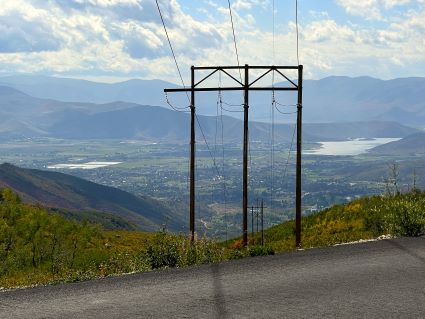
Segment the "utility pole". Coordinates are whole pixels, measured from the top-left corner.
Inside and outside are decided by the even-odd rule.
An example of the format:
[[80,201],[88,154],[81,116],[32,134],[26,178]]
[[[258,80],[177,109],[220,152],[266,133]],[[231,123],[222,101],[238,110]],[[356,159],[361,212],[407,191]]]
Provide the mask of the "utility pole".
[[249,93],[249,83],[248,66],[249,65],[245,64],[245,71],[244,94],[244,121],[243,144],[243,242],[245,247],[248,243],[247,236],[247,224],[248,190],[248,123]]
[[194,240],[195,234],[195,93],[194,89],[195,87],[195,74],[194,66],[191,67],[191,106],[190,104],[191,116],[190,153],[190,224],[191,242],[195,241]]
[[256,232],[258,235],[259,225],[259,202],[257,197],[256,204]]
[[261,203],[261,243],[262,247],[264,244],[264,220],[263,216],[264,212],[264,203],[262,198]]
[[251,206],[251,226],[252,240],[254,244],[254,206]]
[[[248,143],[249,136],[248,127],[249,91],[298,91],[297,118],[297,152],[296,191],[296,244],[299,248],[301,241],[301,144],[302,79],[303,66],[250,66],[246,64],[243,66],[223,66],[191,67],[191,88],[167,89],[163,90],[166,92],[191,92],[191,136],[190,183],[190,224],[191,240],[194,241],[195,227],[195,92],[220,91],[244,91],[244,117],[243,140],[243,191],[242,206],[243,220],[242,231],[243,245],[246,246],[248,242],[247,238],[248,232]],[[237,86],[221,87],[200,87],[199,85],[217,72],[224,73],[230,79],[237,83]],[[287,86],[263,87],[256,87],[254,84],[271,72],[275,72],[283,77],[286,81]],[[294,83],[289,77],[284,74],[285,70],[298,70],[298,84]],[[229,73],[230,70],[241,70],[244,69],[244,81],[239,80]],[[249,70],[262,70],[265,72],[250,83]],[[198,71],[210,71],[210,73],[199,81],[195,83],[195,72]]]
[[301,184],[302,182],[301,177],[302,145],[302,97],[303,67],[301,64],[298,69],[298,92],[297,115],[297,144],[296,167],[296,240],[295,240],[297,249],[301,247],[301,223],[302,205],[301,201],[302,193],[302,188]]

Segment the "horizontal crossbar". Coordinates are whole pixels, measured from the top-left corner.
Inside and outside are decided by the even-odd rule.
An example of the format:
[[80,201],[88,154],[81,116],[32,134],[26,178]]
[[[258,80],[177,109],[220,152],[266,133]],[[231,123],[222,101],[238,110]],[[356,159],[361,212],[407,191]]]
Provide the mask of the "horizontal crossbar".
[[[252,66],[248,65],[246,69],[271,69],[294,70],[298,70],[300,66]],[[192,67],[196,70],[205,70],[224,69],[245,69],[245,68],[244,64],[240,66],[216,66],[196,67]]]
[[[240,87],[217,87],[211,88],[213,87],[207,88],[209,87],[203,88],[194,88],[193,91],[196,92],[205,91],[203,92],[210,91],[241,91],[245,90],[245,89],[244,85]],[[296,87],[250,87],[246,90],[251,91],[296,91],[299,89]],[[171,92],[190,92],[193,90],[190,88],[180,88],[176,89],[164,89],[164,92],[168,93]]]

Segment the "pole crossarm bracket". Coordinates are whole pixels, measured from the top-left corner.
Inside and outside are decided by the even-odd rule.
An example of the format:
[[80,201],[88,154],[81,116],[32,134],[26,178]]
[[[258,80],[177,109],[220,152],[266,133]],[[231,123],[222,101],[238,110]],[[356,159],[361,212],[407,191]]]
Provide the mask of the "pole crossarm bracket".
[[[185,88],[164,89],[165,93],[174,92],[191,92],[193,91],[197,92],[220,91],[242,91],[246,89],[246,85],[230,74],[227,70],[233,70],[238,69],[245,70],[244,66],[218,66],[214,67],[193,67],[194,70],[210,70],[211,72],[196,83],[193,87]],[[248,85],[249,90],[258,91],[298,91],[298,85],[293,82],[289,77],[282,72],[282,70],[298,70],[299,66],[247,66],[247,70],[265,70],[265,72],[250,83]],[[208,87],[198,87],[198,86],[217,72],[221,72],[240,86]],[[276,86],[258,87],[252,86],[268,74],[275,71],[292,85],[288,86]]]

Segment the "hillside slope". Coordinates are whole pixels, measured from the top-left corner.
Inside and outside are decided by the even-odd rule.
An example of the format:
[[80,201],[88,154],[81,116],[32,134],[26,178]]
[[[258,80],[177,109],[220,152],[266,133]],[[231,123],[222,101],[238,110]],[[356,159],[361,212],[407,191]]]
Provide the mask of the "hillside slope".
[[[405,125],[425,127],[425,77],[400,78],[389,80],[382,80],[369,77],[358,77],[332,76],[318,80],[305,80],[303,85],[304,117],[305,122],[323,123],[353,121],[368,121],[372,120],[387,121],[396,121]],[[176,85],[158,80],[141,80],[137,79],[116,83],[99,83],[82,80],[40,76],[17,75],[0,78],[0,85],[10,86],[34,97],[52,99],[70,102],[81,102],[104,103],[119,101],[123,101],[146,105],[153,105],[166,106],[163,89],[176,87]],[[250,96],[250,119],[259,120],[269,120],[271,95],[254,92]],[[200,115],[212,115],[216,114],[217,93],[213,92],[197,94],[197,110]],[[224,101],[239,105],[243,102],[240,93],[226,92],[223,96]],[[276,94],[277,101],[283,104],[296,104],[296,94]],[[187,105],[186,96],[177,94],[170,97],[173,104],[181,106]],[[241,113],[232,113],[232,116],[242,117]],[[278,118],[279,122],[289,117],[284,116]]]
[[[80,139],[140,139],[158,142],[182,142],[186,143],[189,138],[189,129],[190,115],[184,112],[178,112],[157,106],[140,105],[126,102],[116,102],[105,104],[62,102],[58,101],[35,98],[9,87],[0,86],[0,139],[46,137]],[[337,140],[352,138],[403,137],[414,133],[418,130],[393,122],[373,121],[375,122],[356,122],[313,124],[306,123],[303,127],[303,137],[306,142]],[[229,116],[205,116],[199,115],[197,118],[206,138],[211,140],[222,130],[225,142],[242,142],[243,121]],[[250,134],[253,141],[270,142],[271,124],[251,120],[249,126]],[[276,141],[283,142],[290,142],[294,128],[292,124],[275,124],[274,132]],[[197,124],[197,136],[202,141],[202,135]]]
[[118,189],[101,185],[62,173],[21,168],[8,164],[1,164],[0,169],[0,187],[14,189],[26,203],[40,203],[45,206],[61,210],[67,210],[71,212],[80,211],[90,211],[105,212],[116,215],[136,225],[143,230],[155,231],[161,227],[163,223],[167,222],[167,226],[172,230],[180,230],[184,222],[179,216],[174,216],[170,209],[157,200],[147,197],[139,197]]
[[425,154],[425,132],[421,132],[414,134],[410,135],[398,141],[393,142],[378,146],[368,151],[372,154],[387,155],[412,155]]

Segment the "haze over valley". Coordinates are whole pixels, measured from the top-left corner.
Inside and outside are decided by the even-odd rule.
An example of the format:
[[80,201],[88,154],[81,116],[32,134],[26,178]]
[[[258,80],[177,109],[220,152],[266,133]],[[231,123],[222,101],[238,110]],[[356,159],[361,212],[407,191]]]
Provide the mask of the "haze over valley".
[[[184,231],[188,201],[188,147],[190,118],[188,113],[174,110],[164,102],[163,89],[177,86],[161,81],[134,80],[112,84],[98,83],[73,79],[20,75],[0,78],[1,150],[0,161],[28,168],[57,171],[130,192],[137,196],[146,196],[161,201],[167,209],[182,217],[176,227],[170,221],[177,219],[165,214],[147,228],[165,226],[175,230]],[[308,214],[332,204],[345,202],[357,197],[385,192],[390,166],[396,162],[400,170],[400,186],[407,190],[411,186],[413,173],[417,176],[416,185],[425,185],[422,176],[425,139],[421,138],[424,122],[425,78],[410,78],[385,81],[369,78],[328,77],[322,80],[305,82],[305,94],[303,135],[304,145],[304,213]],[[242,106],[218,104],[217,99],[200,92],[197,131],[197,195],[199,212],[197,221],[200,232],[215,237],[223,238],[238,234],[240,226],[242,141],[243,123],[238,112]],[[273,113],[269,101],[263,94],[253,94],[250,116],[250,203],[263,199],[268,205],[265,222],[267,227],[293,217],[294,211],[294,134],[293,113],[293,100]],[[407,101],[401,90],[409,87]],[[238,96],[229,96],[229,101],[235,102]],[[388,93],[390,89],[392,95],[389,102]]]

